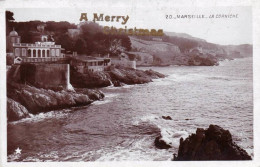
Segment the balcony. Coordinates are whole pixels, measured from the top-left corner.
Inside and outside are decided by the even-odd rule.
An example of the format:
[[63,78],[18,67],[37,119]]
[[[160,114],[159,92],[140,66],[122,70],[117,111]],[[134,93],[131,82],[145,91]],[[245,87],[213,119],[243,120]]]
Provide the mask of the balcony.
[[38,43],[40,44],[35,44],[21,43],[15,43],[14,42],[13,47],[34,47],[47,48],[45,47],[52,48],[61,48],[61,45],[56,45],[46,44]]

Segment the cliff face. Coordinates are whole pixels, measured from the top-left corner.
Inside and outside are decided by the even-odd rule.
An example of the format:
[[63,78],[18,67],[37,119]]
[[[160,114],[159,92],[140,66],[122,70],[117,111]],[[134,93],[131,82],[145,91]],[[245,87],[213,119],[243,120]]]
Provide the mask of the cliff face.
[[235,58],[250,57],[253,55],[253,46],[248,44],[243,44],[245,45],[232,45],[222,46],[226,51],[230,58]]
[[[141,60],[145,60],[148,55],[146,54],[148,54],[153,57],[153,63],[149,65],[169,65],[174,63],[174,58],[182,55],[179,48],[177,46],[170,43],[157,41],[148,41],[130,37],[130,38],[132,45],[133,50],[137,52],[140,52],[139,56],[141,56]],[[147,53],[145,54],[140,54],[142,53]],[[137,64],[139,63],[137,60]]]
[[[137,65],[176,65],[199,66],[210,66],[217,65],[218,59],[220,55],[225,55],[226,58],[226,51],[221,47],[214,44],[210,44],[203,41],[197,41],[200,43],[200,47],[193,47],[192,49],[188,49],[181,51],[179,47],[169,42],[155,41],[149,41],[135,38],[131,37],[131,41],[134,52],[130,53],[137,55]],[[186,48],[183,45],[182,48]],[[190,39],[185,39],[188,40]]]
[[[193,37],[187,34],[170,32],[165,32],[166,35],[160,37],[161,41],[154,41],[152,37],[130,37],[132,45],[132,53],[137,55],[137,65],[185,65],[192,66],[217,65],[220,60],[226,59],[230,59],[248,57],[252,56],[253,52],[253,48],[251,44],[235,45],[221,45],[207,42],[207,41],[199,38]],[[193,54],[195,49],[201,53],[199,54]],[[153,60],[151,61],[151,56]]]
[[208,129],[205,130],[200,128],[197,129],[196,134],[193,134],[184,140],[181,137],[180,141],[180,145],[179,147],[178,156],[173,159],[179,161],[192,160],[251,160],[251,158],[247,153],[246,151],[241,148],[232,141],[232,137],[229,131],[222,128],[216,125],[210,125]]

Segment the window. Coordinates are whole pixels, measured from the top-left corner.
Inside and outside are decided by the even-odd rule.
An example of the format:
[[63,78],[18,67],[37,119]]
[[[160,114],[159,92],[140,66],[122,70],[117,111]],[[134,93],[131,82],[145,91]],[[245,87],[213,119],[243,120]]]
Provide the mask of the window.
[[11,42],[13,43],[17,42],[15,40],[15,37],[11,37]]
[[33,57],[36,57],[36,50],[33,50]]
[[20,56],[20,50],[21,49],[17,48],[15,50],[15,56]]
[[36,51],[38,52],[37,55],[37,57],[41,57],[41,50]]
[[55,56],[55,49],[52,49],[51,52],[51,56]]
[[28,57],[31,57],[31,49],[28,49]]
[[58,48],[57,50],[56,48],[56,56],[59,56],[59,52],[60,53]]
[[26,49],[24,48],[22,48],[22,56],[26,56]]
[[45,52],[47,51],[43,50],[42,51],[42,57],[45,57]]

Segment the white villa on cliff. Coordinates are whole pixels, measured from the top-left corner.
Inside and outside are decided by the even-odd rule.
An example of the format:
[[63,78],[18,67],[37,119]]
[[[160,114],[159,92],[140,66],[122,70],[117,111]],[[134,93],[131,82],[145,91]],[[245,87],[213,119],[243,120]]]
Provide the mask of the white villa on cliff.
[[41,41],[40,41],[33,43],[19,43],[21,42],[21,38],[15,30],[14,30],[10,32],[7,43],[8,51],[12,53],[11,55],[14,57],[14,64],[29,63],[51,62],[55,62],[64,59],[65,55],[61,52],[65,49],[61,48],[61,45],[57,45],[52,41],[48,41],[48,35],[44,34],[41,35]]

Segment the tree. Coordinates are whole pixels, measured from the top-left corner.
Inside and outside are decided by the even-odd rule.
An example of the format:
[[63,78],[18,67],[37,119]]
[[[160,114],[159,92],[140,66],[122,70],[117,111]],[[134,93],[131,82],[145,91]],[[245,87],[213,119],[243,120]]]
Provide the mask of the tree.
[[15,20],[13,16],[14,16],[13,12],[9,11],[6,11],[6,34],[7,36],[12,29],[10,22],[11,22]]
[[129,37],[125,35],[122,35],[121,37],[122,41],[120,42],[122,42],[122,46],[124,47],[126,51],[130,51],[132,47],[131,46],[131,41]]
[[86,53],[87,48],[86,41],[84,39],[80,38],[75,42],[74,49],[76,51],[78,52],[76,53],[82,54]]
[[[65,50],[70,51],[74,51],[74,50],[73,46],[75,45],[75,41],[73,41],[68,34],[63,34],[57,38],[56,43],[61,45]],[[78,45],[82,45],[80,43],[82,42],[78,42],[77,46]],[[83,45],[85,45],[84,43]]]
[[6,22],[14,21],[15,20],[13,16],[14,16],[13,12],[9,11],[6,11]]

